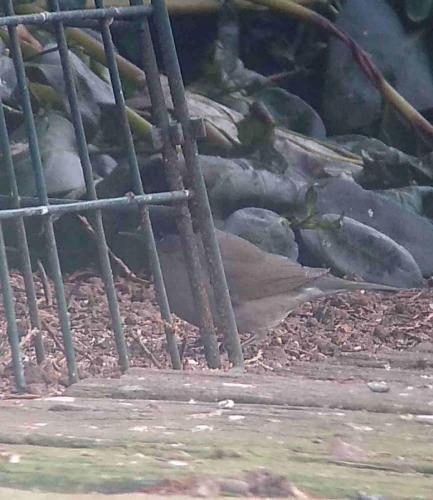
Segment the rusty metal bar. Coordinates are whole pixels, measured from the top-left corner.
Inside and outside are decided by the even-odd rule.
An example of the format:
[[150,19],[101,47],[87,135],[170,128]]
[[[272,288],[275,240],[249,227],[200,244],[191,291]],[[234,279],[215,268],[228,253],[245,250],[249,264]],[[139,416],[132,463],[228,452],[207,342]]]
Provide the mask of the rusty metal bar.
[[29,25],[41,25],[52,24],[59,21],[68,23],[69,22],[84,20],[119,19],[135,19],[142,16],[148,16],[152,14],[152,6],[141,6],[139,7],[109,7],[102,10],[98,9],[75,10],[71,11],[45,12],[22,15],[17,15],[7,12],[8,17],[0,17],[0,26],[15,27],[20,24]]
[[[67,44],[63,25],[61,20],[53,20],[54,28],[63,71],[64,80],[70,108],[81,163],[85,180],[87,195],[91,200],[96,200],[97,196],[91,163],[82,119],[80,113],[77,92],[74,81],[74,76],[69,58],[69,50]],[[111,316],[111,324],[114,334],[121,371],[126,371],[129,366],[128,355],[114,282],[103,224],[102,213],[100,209],[96,209],[92,217],[96,235],[96,244],[98,252],[100,268]],[[60,12],[59,0],[50,0],[51,11]]]
[[222,261],[215,233],[214,226],[205,184],[199,163],[196,139],[193,133],[181,74],[174,41],[167,10],[164,0],[152,0],[156,28],[170,87],[176,117],[182,126],[184,139],[182,147],[186,165],[191,178],[195,198],[193,207],[195,207],[193,214],[197,220],[202,237],[214,289],[218,312],[217,324],[224,335],[229,357],[234,366],[239,368],[243,368],[243,355],[226,280]]
[[[19,338],[2,225],[2,221],[15,220],[19,248],[32,329],[36,330],[35,345],[38,363],[45,359],[24,220],[35,216],[42,220],[48,259],[55,288],[57,305],[70,383],[76,382],[78,378],[73,341],[54,231],[53,217],[90,211],[95,228],[99,260],[109,304],[121,370],[127,370],[128,358],[102,220],[102,210],[138,210],[165,330],[167,345],[173,368],[181,369],[181,362],[166,292],[164,286],[148,209],[149,204],[175,204],[176,224],[183,247],[195,302],[201,319],[200,330],[208,366],[218,368],[221,364],[212,311],[204,282],[204,271],[201,267],[199,249],[201,236],[219,309],[215,319],[225,337],[230,359],[236,367],[242,367],[242,354],[215,234],[206,191],[197,156],[197,123],[190,119],[166,7],[163,0],[154,0],[150,6],[144,6],[142,0],[130,0],[131,7],[105,8],[103,0],[95,0],[95,9],[60,11],[60,0],[48,0],[52,12],[15,16],[12,0],[3,0],[6,16],[0,18],[0,26],[6,27],[9,34],[11,55],[14,63],[29,145],[29,150],[38,197],[21,197],[18,191],[2,102],[0,100],[0,145],[8,176],[11,196],[0,195],[0,206],[9,208],[0,210],[0,276],[8,326],[8,333],[17,388],[21,391],[25,390],[25,380],[21,356]],[[62,65],[66,91],[87,191],[87,200],[50,199],[48,195],[22,55],[16,28],[19,24],[45,26],[53,26]],[[77,92],[63,26],[74,25],[99,26],[102,36],[121,129],[124,135],[125,151],[130,169],[134,193],[120,198],[97,199],[85,133],[79,110]],[[142,60],[152,105],[152,112],[156,126],[154,130],[155,145],[159,142],[170,193],[145,194],[130,128],[110,29],[114,20],[138,29]],[[154,16],[169,81],[177,122],[171,122],[165,101],[148,21],[150,15]],[[183,172],[184,160],[187,174],[184,183]],[[183,156],[179,154],[178,145],[182,146]]]
[[[177,213],[176,222],[183,249],[194,300],[201,320],[200,329],[201,338],[204,346],[207,363],[212,368],[219,368],[221,364],[218,346],[214,328],[211,310],[204,281],[204,277],[200,262],[197,241],[194,234],[190,211],[186,204],[179,204],[176,209]],[[170,189],[179,190],[184,189],[176,147],[171,143],[170,124],[168,112],[166,107],[148,22],[145,18],[140,24],[139,38],[140,36],[141,61],[145,71],[148,89],[152,104],[152,112],[155,122],[158,127],[162,141],[162,153],[165,172]]]
[[[125,100],[123,94],[122,86],[116,61],[113,41],[111,35],[109,24],[106,20],[102,20],[100,27],[114,95],[116,103],[120,126],[124,135],[125,149],[133,182],[134,191],[139,195],[143,195],[144,191],[132,136],[126,112]],[[171,317],[169,305],[165,289],[150,218],[147,210],[141,211],[141,222],[155,286],[158,302],[164,321],[166,338],[173,368],[180,369],[181,365],[177,342]],[[104,0],[95,0],[96,7],[100,9],[104,8]]]

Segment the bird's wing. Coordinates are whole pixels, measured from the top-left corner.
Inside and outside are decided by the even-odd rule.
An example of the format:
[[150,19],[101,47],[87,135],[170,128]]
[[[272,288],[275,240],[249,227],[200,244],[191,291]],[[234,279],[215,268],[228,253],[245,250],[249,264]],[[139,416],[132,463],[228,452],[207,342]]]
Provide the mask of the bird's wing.
[[[201,322],[195,305],[188,275],[186,260],[183,253],[180,238],[176,235],[168,235],[157,242],[158,254],[167,294],[171,310],[173,312],[183,319],[194,325],[199,326]],[[208,273],[205,271],[203,274],[205,288],[208,292],[211,309],[214,310],[214,301]]]
[[320,273],[307,273],[301,265],[285,257],[265,252],[254,245],[243,239],[233,235],[218,231],[217,235],[227,280],[233,302],[238,303],[288,293],[315,281],[328,271],[324,270]]

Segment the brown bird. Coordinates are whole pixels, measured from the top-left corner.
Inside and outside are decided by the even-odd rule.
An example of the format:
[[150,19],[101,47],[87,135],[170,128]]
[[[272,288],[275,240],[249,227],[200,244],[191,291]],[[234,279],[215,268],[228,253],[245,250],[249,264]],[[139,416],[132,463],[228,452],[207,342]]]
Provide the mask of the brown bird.
[[[246,240],[232,234],[216,230],[217,236],[238,330],[242,333],[247,332],[253,334],[251,340],[259,341],[263,340],[268,330],[277,325],[292,311],[305,302],[321,297],[358,289],[395,291],[399,290],[389,286],[365,282],[355,282],[332,276],[326,269],[304,267],[298,263],[282,256],[265,252]],[[176,234],[162,238],[157,244],[160,261],[170,306],[174,313],[191,324],[198,325],[198,317],[193,300],[180,240]],[[208,273],[205,273],[206,284],[212,309],[215,310],[214,298]],[[203,246],[199,245],[201,262],[205,263]]]

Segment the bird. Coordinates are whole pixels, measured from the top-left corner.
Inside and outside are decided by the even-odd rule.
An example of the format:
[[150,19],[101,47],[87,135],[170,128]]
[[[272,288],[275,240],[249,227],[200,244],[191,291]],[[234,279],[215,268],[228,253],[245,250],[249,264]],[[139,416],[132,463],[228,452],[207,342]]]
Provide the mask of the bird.
[[[252,336],[246,341],[258,344],[265,339],[268,331],[283,321],[289,314],[303,303],[322,297],[359,289],[396,292],[400,289],[389,286],[367,282],[356,282],[333,276],[328,269],[305,267],[295,261],[283,256],[266,252],[244,239],[233,234],[215,229],[237,327],[240,333],[248,333]],[[180,318],[199,327],[199,317],[195,307],[180,238],[177,234],[169,234],[157,241],[157,247],[161,269],[171,310]],[[205,261],[204,249],[200,238],[196,238],[211,308],[215,312],[215,299]]]

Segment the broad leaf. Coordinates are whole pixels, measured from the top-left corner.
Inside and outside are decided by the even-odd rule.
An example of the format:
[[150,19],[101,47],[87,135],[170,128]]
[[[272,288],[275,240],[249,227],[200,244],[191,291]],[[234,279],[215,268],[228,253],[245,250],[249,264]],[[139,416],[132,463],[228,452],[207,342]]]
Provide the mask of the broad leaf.
[[[36,127],[45,180],[48,193],[53,194],[83,188],[84,184],[84,179],[76,145],[73,124],[58,113],[52,112],[47,115],[37,118]],[[13,157],[20,195],[25,196],[36,196],[36,187],[32,164],[28,147],[23,147],[21,152]],[[24,126],[15,132],[11,139],[12,144],[21,144],[25,146],[27,142],[27,138]],[[5,177],[1,181],[3,192],[6,185]]]
[[[419,268],[411,254],[403,247],[387,236],[371,227],[350,218],[344,217],[338,227],[329,223],[327,229],[323,228],[316,230],[302,230],[301,232],[304,243],[316,257],[320,263],[329,267],[335,272],[343,275],[358,276],[367,281],[408,288],[423,286],[423,279]],[[324,214],[323,219],[328,222],[335,222],[340,220],[340,216],[335,214]]]
[[[417,109],[423,111],[433,108],[433,75],[431,69],[431,51],[427,40],[429,33],[410,31],[404,26],[396,11],[384,0],[367,1],[361,0],[348,0],[344,5],[336,22],[337,26],[348,34],[362,46],[395,89]],[[329,59],[325,76],[323,99],[323,108],[325,125],[330,133],[346,133],[368,127],[381,118],[382,108],[382,96],[359,67],[348,47],[336,39],[331,39],[329,46]]]
[[277,125],[308,136],[320,139],[326,139],[326,130],[320,117],[314,109],[308,104],[297,96],[279,88],[268,88],[255,93],[252,97],[257,101],[262,102],[267,108],[273,116]]
[[421,22],[429,18],[432,13],[433,9],[433,0],[406,0],[405,5],[405,9],[407,17],[414,22]]

